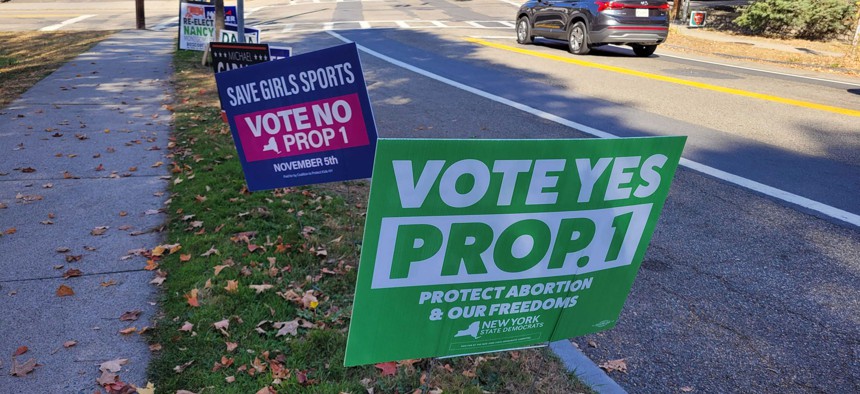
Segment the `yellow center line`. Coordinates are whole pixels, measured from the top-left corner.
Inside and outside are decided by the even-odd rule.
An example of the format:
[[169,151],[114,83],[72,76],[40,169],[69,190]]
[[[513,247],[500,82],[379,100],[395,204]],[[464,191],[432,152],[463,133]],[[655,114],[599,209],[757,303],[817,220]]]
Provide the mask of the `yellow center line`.
[[860,110],[856,110],[797,100],[714,85],[665,76],[586,61],[569,57],[563,57],[515,47],[474,38],[466,38],[467,41],[484,46],[557,61],[634,76],[719,92],[807,108],[830,112],[849,116],[860,117]]

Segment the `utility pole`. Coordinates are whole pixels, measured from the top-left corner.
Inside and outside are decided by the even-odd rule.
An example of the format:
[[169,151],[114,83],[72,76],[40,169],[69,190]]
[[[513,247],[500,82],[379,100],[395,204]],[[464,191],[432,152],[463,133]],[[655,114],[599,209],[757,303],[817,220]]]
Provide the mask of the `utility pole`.
[[146,28],[145,25],[144,2],[144,0],[135,0],[136,18],[136,29],[142,30]]
[[237,0],[237,25],[238,43],[245,43],[244,26],[244,0]]

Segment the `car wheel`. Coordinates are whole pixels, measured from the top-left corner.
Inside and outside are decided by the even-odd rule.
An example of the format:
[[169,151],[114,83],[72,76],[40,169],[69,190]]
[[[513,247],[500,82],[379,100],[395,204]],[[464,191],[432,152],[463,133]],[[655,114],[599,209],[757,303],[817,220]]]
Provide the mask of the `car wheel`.
[[573,54],[578,55],[584,55],[588,53],[590,49],[587,42],[587,32],[585,24],[580,21],[576,21],[570,28],[568,34],[569,51]]
[[516,31],[517,35],[517,42],[520,44],[532,44],[534,37],[531,33],[531,29],[530,24],[528,18],[524,16],[519,19],[517,23]]
[[643,57],[647,57],[653,54],[658,46],[654,45],[631,45],[632,48],[636,56]]

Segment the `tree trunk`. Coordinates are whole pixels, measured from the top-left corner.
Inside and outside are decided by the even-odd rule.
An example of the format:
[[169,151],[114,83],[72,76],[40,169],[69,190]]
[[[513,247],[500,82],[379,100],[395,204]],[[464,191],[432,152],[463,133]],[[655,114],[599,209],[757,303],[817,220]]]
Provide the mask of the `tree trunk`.
[[670,19],[673,23],[675,21],[679,18],[681,10],[682,0],[673,0],[673,3],[672,8],[670,14]]
[[[218,41],[220,37],[221,31],[224,27],[225,22],[224,7],[224,0],[215,0],[215,30],[214,34],[213,41]],[[208,62],[209,58],[209,46],[207,45],[204,50],[202,59],[201,60],[201,64],[205,66]]]

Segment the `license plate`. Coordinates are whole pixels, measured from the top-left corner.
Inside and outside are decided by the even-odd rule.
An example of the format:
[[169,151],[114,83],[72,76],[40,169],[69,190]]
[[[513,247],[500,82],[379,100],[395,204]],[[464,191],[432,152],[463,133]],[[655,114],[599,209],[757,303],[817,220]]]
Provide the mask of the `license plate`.
[[638,17],[648,17],[649,15],[649,9],[636,9],[635,12],[635,16]]

